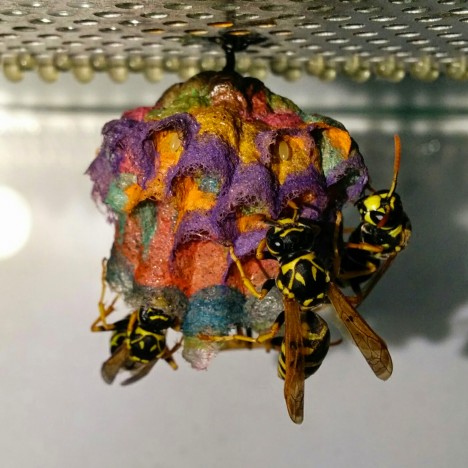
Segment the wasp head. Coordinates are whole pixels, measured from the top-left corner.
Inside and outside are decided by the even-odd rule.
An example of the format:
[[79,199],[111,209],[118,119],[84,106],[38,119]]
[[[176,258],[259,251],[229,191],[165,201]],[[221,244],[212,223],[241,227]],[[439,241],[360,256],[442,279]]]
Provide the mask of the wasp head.
[[145,329],[152,332],[159,332],[168,328],[172,326],[174,322],[174,319],[168,315],[162,310],[157,308],[152,307],[148,307],[142,306],[138,311],[138,321],[140,326]]
[[360,214],[362,222],[372,225],[380,229],[393,229],[401,224],[403,216],[403,207],[399,195],[385,190],[375,192],[371,195],[361,198],[356,204]]
[[280,224],[271,228],[267,233],[266,238],[266,247],[272,255],[278,258],[292,257],[300,253],[311,251],[314,249],[315,240],[320,230],[319,226],[312,224],[308,224],[301,222],[292,222],[289,224]]

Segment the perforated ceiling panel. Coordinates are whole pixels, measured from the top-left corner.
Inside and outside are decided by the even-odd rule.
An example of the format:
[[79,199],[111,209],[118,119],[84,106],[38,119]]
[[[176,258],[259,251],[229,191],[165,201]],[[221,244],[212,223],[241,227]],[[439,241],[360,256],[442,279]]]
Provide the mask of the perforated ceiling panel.
[[183,79],[201,70],[222,68],[224,60],[223,50],[210,40],[223,34],[246,35],[254,34],[263,39],[238,55],[237,67],[241,72],[261,77],[270,72],[282,75],[289,79],[296,79],[307,73],[323,79],[332,79],[341,73],[357,81],[365,81],[373,74],[396,82],[408,74],[420,79],[433,80],[444,74],[454,79],[468,79],[467,53],[468,49],[468,6],[464,0],[385,0],[369,2],[360,0],[304,1],[297,0],[267,1],[240,0],[236,1],[189,1],[181,2],[159,1],[0,1],[0,49],[4,73],[9,80],[20,80],[26,71],[36,70],[46,81],[54,81],[60,72],[70,71],[82,82],[90,81],[95,72],[107,72],[114,81],[124,81],[129,72],[143,73],[151,81],[158,81],[164,73],[178,73]]

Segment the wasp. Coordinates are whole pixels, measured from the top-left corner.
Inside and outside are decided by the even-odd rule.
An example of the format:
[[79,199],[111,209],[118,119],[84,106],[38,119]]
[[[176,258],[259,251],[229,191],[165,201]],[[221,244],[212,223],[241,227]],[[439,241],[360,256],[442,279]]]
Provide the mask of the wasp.
[[[356,203],[361,220],[357,228],[352,231],[342,253],[339,279],[341,284],[351,286],[356,296],[349,299],[356,305],[362,302],[371,291],[389,267],[399,252],[405,248],[411,235],[411,223],[403,208],[399,195],[395,192],[397,184],[401,155],[401,145],[399,137],[395,134],[394,138],[395,150],[393,176],[391,186],[389,190],[372,191],[370,195],[363,196]],[[363,290],[361,285],[367,282]]]
[[97,320],[91,326],[91,331],[113,331],[110,341],[110,351],[111,355],[103,364],[101,368],[101,374],[105,383],[112,384],[121,368],[129,371],[133,374],[121,383],[127,385],[135,382],[146,376],[151,370],[158,360],[163,359],[176,371],[177,365],[172,356],[181,347],[181,341],[169,350],[166,344],[166,333],[168,328],[179,329],[178,320],[164,312],[163,308],[147,306],[142,306],[123,319],[111,324],[107,323],[106,318],[113,311],[118,295],[107,308],[104,304],[106,263],[104,259],[103,263],[102,286],[103,284],[99,308],[100,314]]
[[[158,360],[163,359],[176,371],[177,365],[172,356],[180,346],[180,342],[170,349],[166,346],[166,332],[169,327],[175,327],[175,320],[157,308],[143,306],[123,319],[112,324],[113,332],[110,342],[111,357],[102,364],[101,375],[106,383],[111,384],[120,370],[124,369],[132,372],[132,376],[122,382],[124,386],[138,381],[149,373]],[[95,331],[101,331],[106,329],[97,327]]]
[[[284,337],[280,359],[279,371],[285,378],[284,394],[288,411],[293,422],[300,424],[303,420],[304,382],[306,377],[316,371],[327,354],[330,338],[327,323],[313,310],[324,303],[331,302],[337,313],[376,376],[386,381],[392,373],[392,360],[385,343],[372,329],[360,315],[334,281],[340,266],[338,242],[342,218],[341,212],[337,212],[333,238],[333,253],[323,252],[323,236],[328,232],[323,224],[298,218],[296,212],[292,218],[280,218],[268,231],[265,238],[259,244],[256,255],[258,259],[274,258],[278,261],[280,269],[276,279],[267,280],[259,293],[245,274],[240,261],[231,248],[231,256],[237,266],[244,284],[257,298],[262,299],[271,287],[276,285],[283,295],[284,311],[276,320],[269,331],[259,336],[256,341],[270,340],[278,333],[284,321]],[[232,339],[244,339],[234,335]]]

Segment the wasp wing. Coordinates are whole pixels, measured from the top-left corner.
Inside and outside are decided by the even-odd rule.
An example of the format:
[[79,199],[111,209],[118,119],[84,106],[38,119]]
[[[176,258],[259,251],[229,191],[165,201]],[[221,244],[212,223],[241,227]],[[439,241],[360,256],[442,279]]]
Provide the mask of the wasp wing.
[[299,304],[294,300],[284,298],[285,312],[285,333],[284,337],[285,349],[285,363],[286,367],[285,378],[284,394],[288,412],[292,421],[297,424],[301,424],[303,420],[304,390],[305,375],[304,370],[303,340],[301,320],[301,312]]
[[145,377],[152,369],[159,359],[156,359],[144,364],[135,371],[131,373],[133,374],[128,378],[123,381],[122,381],[121,385],[125,386],[136,382]]
[[121,368],[124,366],[127,361],[129,353],[128,347],[127,347],[125,342],[121,344],[111,356],[111,357],[104,362],[101,368],[101,374],[104,381],[108,384],[112,384]]
[[364,319],[349,302],[346,297],[334,283],[330,283],[328,296],[339,317],[346,327],[369,365],[377,377],[383,380],[387,380],[391,376],[393,368],[391,357],[389,352],[385,343],[372,329]]

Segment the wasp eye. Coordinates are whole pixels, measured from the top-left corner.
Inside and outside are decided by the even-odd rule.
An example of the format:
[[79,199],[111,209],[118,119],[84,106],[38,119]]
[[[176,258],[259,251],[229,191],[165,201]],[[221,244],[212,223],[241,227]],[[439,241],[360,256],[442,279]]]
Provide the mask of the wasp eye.
[[372,211],[370,214],[371,219],[373,223],[377,224],[383,219],[385,215],[383,213],[376,211]]
[[281,238],[275,238],[268,242],[267,245],[269,249],[272,253],[277,253],[281,252],[284,248],[284,244]]

